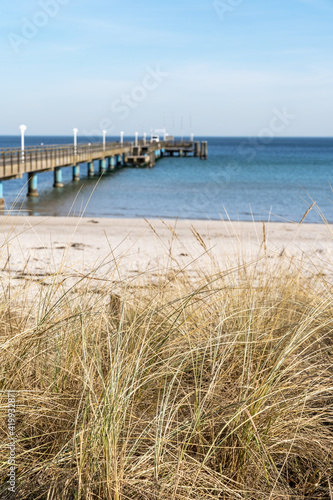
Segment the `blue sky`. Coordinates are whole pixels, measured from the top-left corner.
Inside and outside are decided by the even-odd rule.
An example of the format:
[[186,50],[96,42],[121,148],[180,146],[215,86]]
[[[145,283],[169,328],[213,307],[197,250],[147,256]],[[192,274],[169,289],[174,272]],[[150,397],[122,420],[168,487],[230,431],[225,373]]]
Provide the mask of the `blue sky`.
[[19,124],[26,123],[29,134],[70,134],[75,126],[81,135],[98,136],[105,127],[109,134],[116,135],[122,130],[131,135],[167,125],[169,133],[189,135],[190,131],[198,135],[255,136],[271,129],[272,119],[279,113],[290,117],[273,130],[274,135],[289,136],[331,136],[333,131],[333,0],[170,0],[166,2],[120,0],[2,0],[0,30],[2,103],[1,108],[0,134],[17,134]]

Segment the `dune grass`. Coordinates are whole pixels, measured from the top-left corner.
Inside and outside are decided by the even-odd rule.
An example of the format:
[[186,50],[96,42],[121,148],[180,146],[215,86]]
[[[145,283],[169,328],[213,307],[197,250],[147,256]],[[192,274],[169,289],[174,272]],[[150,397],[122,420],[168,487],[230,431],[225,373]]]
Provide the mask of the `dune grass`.
[[202,268],[195,279],[184,270],[172,273],[161,269],[154,280],[143,277],[115,285],[107,274],[102,278],[83,277],[70,287],[59,273],[40,285],[32,301],[27,286],[3,289],[0,306],[0,377],[1,391],[0,498],[6,498],[8,471],[7,425],[8,391],[14,391],[16,398],[16,499],[43,499],[181,500],[190,499],[333,499],[333,295],[331,286],[316,272],[304,274],[302,267],[282,264],[269,266],[263,253],[258,261],[209,274]]

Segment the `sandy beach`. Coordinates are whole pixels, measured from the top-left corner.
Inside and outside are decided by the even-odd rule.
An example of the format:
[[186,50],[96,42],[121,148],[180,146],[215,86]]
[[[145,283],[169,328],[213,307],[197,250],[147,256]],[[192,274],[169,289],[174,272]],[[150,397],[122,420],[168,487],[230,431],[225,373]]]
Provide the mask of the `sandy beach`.
[[278,223],[263,223],[195,220],[160,220],[88,218],[34,217],[9,217],[2,216],[0,220],[1,242],[1,272],[12,276],[19,275],[32,275],[41,276],[58,272],[78,274],[94,271],[98,274],[104,274],[117,263],[117,277],[123,279],[128,275],[149,272],[153,273],[158,269],[185,268],[192,271],[199,266],[211,271],[217,265],[222,269],[238,263],[240,258],[243,263],[251,262],[264,255],[274,263],[286,257],[307,265],[316,265],[320,271],[324,270],[330,275],[328,263],[332,261],[333,243],[333,226],[325,225]]

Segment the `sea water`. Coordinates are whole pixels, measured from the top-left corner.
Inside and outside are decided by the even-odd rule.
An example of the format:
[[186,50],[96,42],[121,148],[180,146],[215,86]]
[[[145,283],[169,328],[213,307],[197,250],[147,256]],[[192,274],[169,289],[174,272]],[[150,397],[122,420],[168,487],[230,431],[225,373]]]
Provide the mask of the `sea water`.
[[[27,198],[27,178],[4,181],[4,194],[7,210],[14,214],[53,216],[117,217],[126,218],[144,217],[149,218],[221,219],[299,222],[309,207],[316,201],[315,206],[307,216],[304,222],[322,222],[318,207],[328,221],[333,223],[333,195],[331,187],[333,180],[333,138],[277,138],[273,139],[200,137],[195,140],[208,140],[208,160],[190,157],[167,157],[159,160],[154,168],[120,168],[99,178],[97,163],[95,167],[96,174],[94,178],[87,178],[87,165],[81,165],[81,181],[72,183],[72,168],[63,168],[63,188],[53,189],[53,172],[38,173],[38,198]],[[26,145],[72,144],[72,137],[26,136]],[[0,136],[0,147],[20,147],[20,137]],[[78,142],[88,142],[87,138],[81,137]]]

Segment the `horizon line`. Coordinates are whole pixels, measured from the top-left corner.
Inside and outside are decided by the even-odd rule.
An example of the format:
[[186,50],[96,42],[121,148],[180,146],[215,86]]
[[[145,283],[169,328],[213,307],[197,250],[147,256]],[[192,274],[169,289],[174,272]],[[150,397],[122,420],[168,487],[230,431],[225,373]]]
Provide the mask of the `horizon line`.
[[[222,135],[194,134],[194,138],[224,138],[228,139],[249,138],[262,138],[257,135]],[[263,139],[292,139],[315,138],[332,138],[333,140],[333,135],[297,135],[293,136],[276,136],[268,138],[268,137]],[[73,134],[25,134],[25,137],[73,137]],[[0,134],[0,137],[15,137],[20,138],[20,133],[16,134]],[[190,134],[184,134],[182,135],[177,134],[171,136],[179,138],[182,137],[185,139],[190,138]],[[81,138],[98,137],[96,136],[90,136],[82,135],[78,134],[77,138]],[[116,135],[109,135],[105,136],[111,138],[116,138],[120,137],[120,134]],[[124,137],[135,137],[135,134],[124,134]],[[102,133],[100,138],[103,139]],[[139,134],[140,138],[143,134]]]

